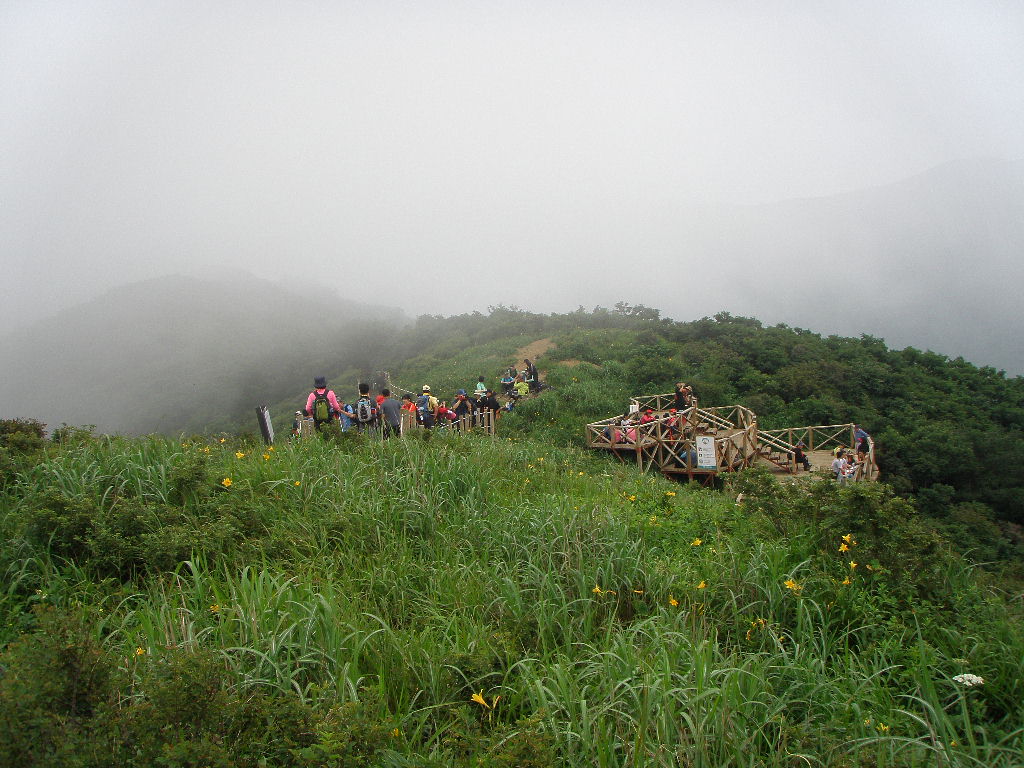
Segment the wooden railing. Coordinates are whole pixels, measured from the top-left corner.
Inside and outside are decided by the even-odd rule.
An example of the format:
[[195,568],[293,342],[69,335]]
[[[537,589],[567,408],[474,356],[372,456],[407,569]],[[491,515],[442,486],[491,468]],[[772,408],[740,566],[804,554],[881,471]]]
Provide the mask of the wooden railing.
[[838,424],[787,428],[771,430],[762,430],[761,434],[783,439],[791,446],[795,446],[799,442],[803,442],[808,451],[823,450],[831,446],[840,446],[849,448],[855,445],[854,433],[855,429],[855,424]]
[[[831,447],[842,447],[848,450],[854,450],[856,443],[856,424],[846,424],[797,427],[772,430],[764,430],[759,433],[762,443],[772,442],[773,446],[780,448],[779,443],[785,444],[791,455],[797,443],[803,442],[807,451],[825,450]],[[873,441],[869,436],[865,460],[858,467],[853,479],[873,481],[878,480],[879,472],[875,457],[875,449]],[[791,471],[796,472],[795,459]]]
[[[803,441],[808,451],[826,449],[833,445],[850,448],[854,441],[855,424],[823,425],[759,431],[756,414],[742,405],[707,408],[694,406],[674,415],[667,410],[674,401],[672,394],[631,397],[631,401],[640,411],[652,410],[654,417],[642,423],[638,412],[590,423],[586,427],[586,442],[589,447],[611,450],[622,460],[634,456],[640,469],[656,466],[664,474],[684,473],[689,476],[739,470],[764,459],[791,473],[796,473],[795,445]],[[717,465],[713,468],[697,466],[697,436],[714,436]],[[876,480],[878,475],[873,442],[869,437],[867,458],[858,468],[854,480]]]
[[[439,429],[464,432],[480,431],[491,436],[495,435],[496,416],[493,410],[484,410],[461,416],[458,420],[436,419],[434,428]],[[423,425],[418,423],[415,414],[404,409],[401,414],[401,433],[404,434],[411,430],[424,429]]]
[[[675,393],[634,396],[630,398],[630,403],[640,412],[650,409],[657,413],[675,408]],[[691,396],[691,407],[696,407],[698,404],[697,398]]]

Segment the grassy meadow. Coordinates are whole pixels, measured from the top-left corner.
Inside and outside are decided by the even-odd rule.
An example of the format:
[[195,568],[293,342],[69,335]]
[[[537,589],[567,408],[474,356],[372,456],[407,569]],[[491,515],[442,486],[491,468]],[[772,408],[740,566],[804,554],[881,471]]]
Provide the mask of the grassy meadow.
[[379,443],[353,434],[266,447],[240,438],[122,439],[63,429],[49,441],[8,430],[1,460],[0,765],[39,766],[1014,766],[1024,765],[1024,642],[1020,601],[962,558],[907,502],[882,485],[839,489],[827,481],[795,485],[752,471],[736,477],[721,491],[679,485],[552,440],[517,435],[513,416],[496,437],[438,434]]

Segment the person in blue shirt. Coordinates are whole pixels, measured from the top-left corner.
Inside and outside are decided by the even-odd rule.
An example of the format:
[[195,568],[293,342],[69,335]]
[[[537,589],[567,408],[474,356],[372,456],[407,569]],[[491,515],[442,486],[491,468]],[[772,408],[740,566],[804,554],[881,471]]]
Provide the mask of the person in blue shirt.
[[342,431],[348,431],[354,424],[354,409],[351,404],[341,403],[339,411],[339,418]]
[[854,430],[855,447],[858,461],[863,461],[865,456],[868,452],[869,448],[869,434],[859,425],[855,425]]

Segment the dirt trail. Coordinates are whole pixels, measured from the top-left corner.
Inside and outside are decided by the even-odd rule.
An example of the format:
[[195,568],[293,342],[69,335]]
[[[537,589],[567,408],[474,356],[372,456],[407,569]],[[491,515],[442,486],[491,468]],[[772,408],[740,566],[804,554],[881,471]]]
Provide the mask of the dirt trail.
[[535,362],[537,358],[555,346],[551,338],[544,338],[532,342],[516,351],[515,356],[515,365],[519,365],[525,358]]

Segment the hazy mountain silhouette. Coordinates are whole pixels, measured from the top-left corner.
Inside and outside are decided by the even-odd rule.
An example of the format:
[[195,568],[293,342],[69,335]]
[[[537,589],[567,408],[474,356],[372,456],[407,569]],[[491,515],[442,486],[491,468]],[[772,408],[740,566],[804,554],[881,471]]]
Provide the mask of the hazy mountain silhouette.
[[1024,322],[1019,311],[1019,291],[1024,278],[1024,161],[972,160],[944,164],[925,173],[892,184],[832,196],[742,207],[712,207],[682,212],[676,229],[689,257],[698,256],[702,266],[690,274],[708,282],[703,299],[731,312],[852,337],[865,333],[885,338],[890,347],[913,346],[1024,374]]
[[169,276],[123,286],[0,340],[0,356],[6,369],[0,385],[1,417],[34,417],[48,424],[95,424],[101,431],[131,433],[197,431],[236,421],[262,403],[272,403],[311,383],[313,375],[372,365],[373,346],[364,343],[365,336],[404,321],[398,310],[360,305],[325,292],[295,291],[243,274],[230,280],[207,281],[185,276]]

